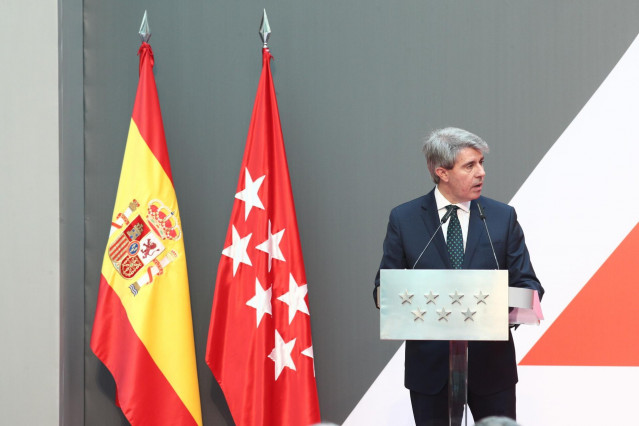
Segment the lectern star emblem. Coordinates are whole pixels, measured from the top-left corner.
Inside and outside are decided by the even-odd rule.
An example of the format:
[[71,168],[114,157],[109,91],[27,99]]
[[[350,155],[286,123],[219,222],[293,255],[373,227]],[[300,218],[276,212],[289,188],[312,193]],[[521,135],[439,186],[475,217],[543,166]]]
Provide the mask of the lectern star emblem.
[[459,303],[457,304],[461,305],[461,300],[464,296],[464,294],[460,294],[456,289],[454,294],[450,294],[448,295],[452,298],[451,304]]
[[429,293],[424,295],[427,300],[427,304],[432,303],[432,304],[436,304],[436,299],[438,298],[439,294],[434,294],[431,289],[431,291]]
[[473,317],[476,313],[476,311],[471,311],[468,307],[467,310],[464,312],[460,312],[465,316],[464,321],[471,320],[469,321],[474,321],[474,319]]
[[474,295],[474,296],[477,300],[477,304],[478,304],[482,303],[487,304],[485,300],[489,295],[490,294],[483,294],[481,290],[478,295]]
[[407,303],[412,304],[412,299],[414,296],[414,294],[410,294],[407,289],[403,292],[405,293],[400,293],[399,296],[402,300],[402,304],[403,304]]
[[439,317],[438,320],[439,321],[443,320],[448,321],[448,317],[451,313],[451,311],[447,311],[445,308],[439,309],[441,310],[436,311]]
[[414,321],[418,321],[419,320],[424,321],[424,316],[427,312],[426,311],[422,311],[418,306],[417,310],[411,312],[414,316]]

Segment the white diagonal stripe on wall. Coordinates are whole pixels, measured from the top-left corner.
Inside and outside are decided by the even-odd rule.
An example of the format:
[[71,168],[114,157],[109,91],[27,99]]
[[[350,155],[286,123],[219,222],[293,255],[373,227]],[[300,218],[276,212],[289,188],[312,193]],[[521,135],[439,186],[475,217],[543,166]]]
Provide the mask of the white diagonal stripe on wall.
[[[525,233],[533,264],[541,282],[548,291],[542,306],[546,319],[539,329],[528,327],[518,331],[516,341],[519,361],[527,353],[541,335],[546,330],[637,223],[639,216],[639,165],[635,163],[639,157],[639,130],[636,124],[639,118],[639,38],[637,38],[599,88],[545,156],[514,197],[511,204],[516,208]],[[560,241],[557,237],[559,232],[564,233]]]

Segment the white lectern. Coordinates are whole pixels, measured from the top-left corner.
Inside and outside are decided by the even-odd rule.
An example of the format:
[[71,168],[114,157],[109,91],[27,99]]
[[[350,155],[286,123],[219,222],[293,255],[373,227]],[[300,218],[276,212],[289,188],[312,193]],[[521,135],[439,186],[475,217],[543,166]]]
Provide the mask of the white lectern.
[[509,314],[509,304],[508,271],[504,270],[381,270],[378,294],[380,309],[380,338],[390,340],[450,340],[449,411],[450,424],[460,424],[467,406],[468,340],[508,340]]

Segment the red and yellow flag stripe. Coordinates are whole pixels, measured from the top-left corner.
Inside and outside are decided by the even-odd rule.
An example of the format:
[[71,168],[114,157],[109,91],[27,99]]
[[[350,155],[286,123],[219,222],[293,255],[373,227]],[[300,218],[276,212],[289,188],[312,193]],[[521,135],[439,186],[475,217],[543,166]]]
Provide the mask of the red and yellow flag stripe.
[[[197,374],[186,262],[179,210],[174,188],[153,72],[153,54],[150,46],[145,42],[140,49],[140,78],[122,168],[112,221],[114,225],[105,252],[91,344],[92,350],[113,374],[118,392],[118,402],[130,424],[169,425],[201,425],[202,421]],[[148,232],[149,238],[132,241],[131,253],[139,248],[133,276],[127,279],[117,268],[125,269],[125,261],[119,266],[109,255],[109,247],[127,231],[127,226],[138,214],[147,226],[141,233]],[[161,220],[154,223],[149,210],[152,204],[161,206]],[[134,199],[137,203],[133,211],[130,206]]]

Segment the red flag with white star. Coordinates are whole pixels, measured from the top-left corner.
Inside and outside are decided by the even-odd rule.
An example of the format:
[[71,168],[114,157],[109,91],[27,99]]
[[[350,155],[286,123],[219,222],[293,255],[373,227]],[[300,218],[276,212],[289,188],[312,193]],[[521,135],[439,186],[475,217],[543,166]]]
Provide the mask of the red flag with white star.
[[239,425],[309,425],[320,421],[314,366],[307,284],[275,92],[270,67],[271,54],[264,48],[262,69],[229,226],[218,269],[207,345],[206,360],[223,391],[235,422]]

